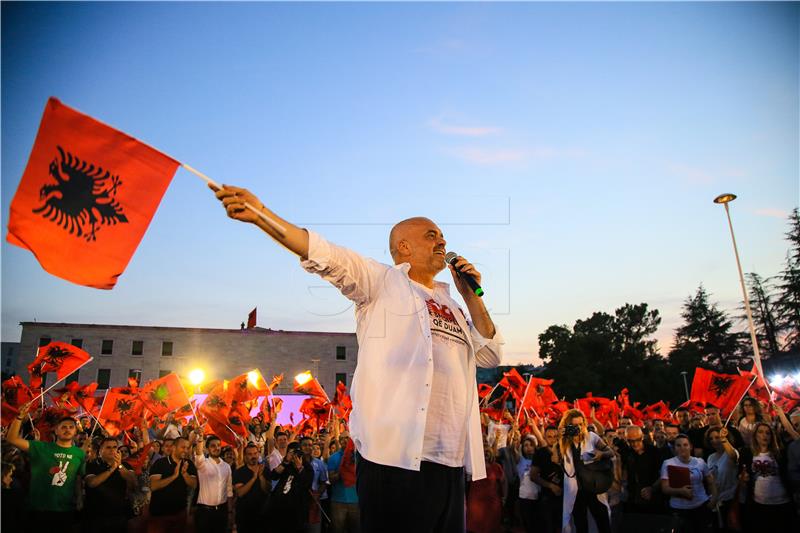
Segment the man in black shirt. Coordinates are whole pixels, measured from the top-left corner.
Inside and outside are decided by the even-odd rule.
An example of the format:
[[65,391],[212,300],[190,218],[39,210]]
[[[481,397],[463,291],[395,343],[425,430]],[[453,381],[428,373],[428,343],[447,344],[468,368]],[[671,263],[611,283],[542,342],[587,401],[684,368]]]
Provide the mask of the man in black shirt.
[[151,489],[152,493],[150,505],[150,519],[148,525],[148,533],[170,533],[186,531],[187,501],[189,489],[197,486],[197,471],[195,466],[188,458],[190,447],[189,441],[184,437],[175,438],[175,444],[171,455],[158,460],[153,465],[150,470]]
[[625,513],[641,513],[650,514],[667,512],[660,490],[660,469],[663,462],[660,451],[651,444],[644,442],[644,436],[642,428],[635,426],[627,426],[626,431],[626,439],[627,445],[622,456],[623,466],[623,475],[627,480],[628,500],[625,504]]
[[283,460],[271,473],[271,478],[279,480],[270,497],[269,508],[269,521],[276,531],[291,533],[304,533],[309,513],[310,494],[313,478],[313,469],[309,463],[304,462],[299,443],[293,442],[288,445],[286,455]]
[[541,531],[545,533],[553,533],[561,531],[562,517],[563,487],[563,470],[560,464],[560,457],[558,447],[558,429],[554,426],[547,426],[544,434],[546,445],[536,450],[533,457],[530,472],[530,479],[541,487],[540,500],[540,512],[542,527]]
[[236,523],[238,533],[250,533],[263,530],[264,525],[262,513],[269,494],[270,484],[268,480],[268,467],[266,463],[259,464],[259,446],[251,441],[246,447],[244,453],[245,465],[235,470],[233,474],[233,485],[237,496],[236,505]]
[[87,464],[85,481],[86,491],[86,498],[84,508],[88,529],[92,533],[125,533],[127,529],[128,511],[128,506],[126,498],[127,491],[135,486],[137,482],[137,477],[130,467],[122,462],[122,457],[118,450],[118,441],[114,438],[108,437],[101,440],[98,452],[98,458]]

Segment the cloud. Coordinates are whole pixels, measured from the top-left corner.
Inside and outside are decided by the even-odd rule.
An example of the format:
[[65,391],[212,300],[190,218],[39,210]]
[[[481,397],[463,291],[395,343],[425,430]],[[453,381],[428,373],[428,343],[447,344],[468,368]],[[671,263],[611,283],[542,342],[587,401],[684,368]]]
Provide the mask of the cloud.
[[772,217],[782,219],[787,219],[789,215],[789,212],[785,210],[777,208],[763,208],[759,209],[756,209],[752,211],[755,215],[767,217]]
[[441,118],[437,117],[429,121],[429,125],[433,130],[443,134],[473,137],[480,137],[498,134],[503,130],[500,128],[491,126],[459,125],[445,123]]
[[453,147],[444,149],[445,153],[470,163],[481,165],[493,165],[517,163],[534,160],[541,160],[557,158],[575,158],[584,156],[585,152],[579,149],[546,147],[546,146],[527,148],[514,148],[498,147],[490,148],[473,146],[471,147]]

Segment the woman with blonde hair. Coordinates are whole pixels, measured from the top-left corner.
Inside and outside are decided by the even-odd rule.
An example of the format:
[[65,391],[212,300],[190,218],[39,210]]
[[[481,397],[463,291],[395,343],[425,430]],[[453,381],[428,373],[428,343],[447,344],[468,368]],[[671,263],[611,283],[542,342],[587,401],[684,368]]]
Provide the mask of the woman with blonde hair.
[[610,533],[610,511],[606,492],[599,494],[584,486],[579,481],[578,471],[599,460],[613,457],[614,453],[598,435],[588,431],[585,417],[581,411],[573,409],[565,412],[559,424],[559,447],[562,457],[564,473],[564,492],[562,520],[562,529],[568,527],[571,518],[578,533],[585,533],[589,530],[587,512],[591,513],[599,533]]

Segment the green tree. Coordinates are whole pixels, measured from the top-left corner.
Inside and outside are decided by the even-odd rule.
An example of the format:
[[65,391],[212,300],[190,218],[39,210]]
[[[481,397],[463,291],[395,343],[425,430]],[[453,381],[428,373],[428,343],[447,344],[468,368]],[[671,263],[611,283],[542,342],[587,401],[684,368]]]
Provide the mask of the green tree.
[[789,216],[790,229],[785,235],[791,247],[787,253],[785,267],[777,277],[777,287],[776,312],[779,332],[783,336],[784,346],[785,351],[800,350],[800,214],[796,207]]
[[655,339],[651,338],[660,324],[659,312],[655,310],[649,310],[646,303],[635,305],[627,304],[615,310],[613,315],[597,311],[587,319],[577,320],[571,329],[565,325],[552,325],[539,336],[539,355],[548,367],[540,376],[555,379],[555,392],[570,401],[589,392],[599,396],[615,396],[623,387],[628,387],[633,398],[643,402],[656,401],[666,394],[663,376],[667,368],[665,361],[659,356]]
[[[748,295],[760,353],[764,359],[780,353],[780,345],[778,339],[777,309],[773,289],[768,280],[764,280],[757,273],[749,273],[745,275],[748,288]],[[741,309],[742,313],[740,318],[748,329],[743,336],[743,345],[746,349],[746,356],[752,356],[752,343],[747,322],[746,312],[743,305]]]
[[669,354],[670,366],[679,372],[684,370],[693,373],[694,368],[699,365],[710,366],[721,371],[734,371],[736,367],[745,357],[740,349],[740,335],[732,331],[732,323],[718,306],[709,302],[709,295],[701,283],[696,293],[685,300],[681,314],[684,324],[677,329],[673,347]]

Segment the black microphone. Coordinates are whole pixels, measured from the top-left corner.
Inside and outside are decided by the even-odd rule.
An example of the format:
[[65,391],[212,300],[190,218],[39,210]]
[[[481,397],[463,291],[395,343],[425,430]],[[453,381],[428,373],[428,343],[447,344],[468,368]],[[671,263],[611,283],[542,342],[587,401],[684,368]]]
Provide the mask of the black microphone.
[[484,295],[484,291],[472,275],[460,271],[455,265],[459,254],[452,252],[448,252],[445,257],[445,261],[449,264],[453,266],[458,276],[463,277],[472,290],[478,297],[482,297]]

